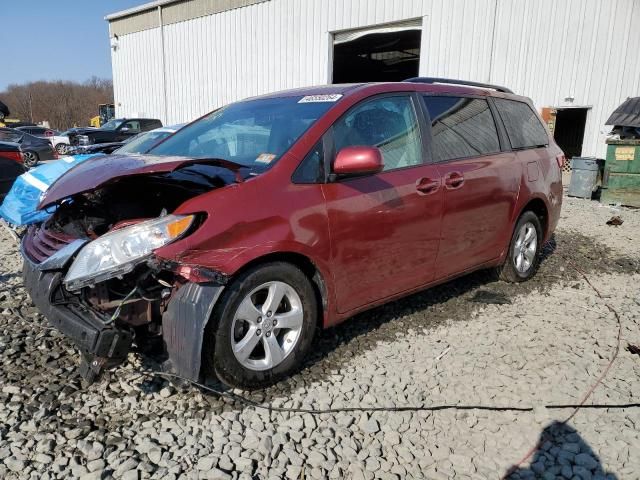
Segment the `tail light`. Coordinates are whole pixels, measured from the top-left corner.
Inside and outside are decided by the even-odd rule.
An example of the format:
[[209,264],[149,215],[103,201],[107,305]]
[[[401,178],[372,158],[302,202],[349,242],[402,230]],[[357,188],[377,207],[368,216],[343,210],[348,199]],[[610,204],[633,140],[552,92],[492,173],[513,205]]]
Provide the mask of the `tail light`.
[[51,149],[53,154],[53,158],[56,159],[60,158],[59,157],[59,156],[55,148],[52,147]]
[[564,154],[561,154],[556,156],[556,160],[559,167],[561,169],[563,168],[566,162],[566,158]]
[[0,151],[0,157],[8,159],[15,161],[19,163],[23,163],[23,156],[21,152],[11,151]]

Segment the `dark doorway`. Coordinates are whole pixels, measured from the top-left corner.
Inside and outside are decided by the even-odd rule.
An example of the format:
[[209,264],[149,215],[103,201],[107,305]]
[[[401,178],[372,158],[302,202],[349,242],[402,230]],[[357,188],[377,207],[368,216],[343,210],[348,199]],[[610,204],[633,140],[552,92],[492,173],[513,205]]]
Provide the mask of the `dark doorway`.
[[333,83],[350,83],[383,81],[401,81],[411,77],[418,76],[419,69],[421,34],[421,22],[412,22],[414,25],[390,26],[335,34],[334,40],[333,61]]
[[568,159],[581,156],[588,108],[567,108],[565,109],[557,109],[555,121],[554,137],[557,143],[563,151]]

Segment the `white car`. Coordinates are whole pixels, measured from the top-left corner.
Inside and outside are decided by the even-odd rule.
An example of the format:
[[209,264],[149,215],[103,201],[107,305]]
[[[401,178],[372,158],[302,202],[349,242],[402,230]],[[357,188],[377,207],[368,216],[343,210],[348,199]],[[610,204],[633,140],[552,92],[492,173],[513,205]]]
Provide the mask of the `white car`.
[[20,130],[35,136],[48,139],[58,154],[63,155],[68,152],[70,145],[69,137],[56,130],[39,126],[24,126],[22,127],[17,127],[16,130]]

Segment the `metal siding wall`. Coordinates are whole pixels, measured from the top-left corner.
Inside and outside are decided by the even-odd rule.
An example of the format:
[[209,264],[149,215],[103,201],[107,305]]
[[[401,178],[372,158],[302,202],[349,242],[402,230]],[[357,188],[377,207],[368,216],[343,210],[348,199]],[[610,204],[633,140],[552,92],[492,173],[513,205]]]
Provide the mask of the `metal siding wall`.
[[396,8],[385,0],[355,0],[351,1],[331,0],[275,0],[230,11],[164,26],[167,74],[168,124],[191,120],[229,102],[277,90],[326,83],[329,69],[330,32],[420,17],[425,14],[425,3],[419,0],[402,0],[402,8]]
[[[604,135],[610,128],[603,125],[610,112],[627,97],[640,95],[640,0],[567,0],[560,2],[552,0],[433,0],[430,15],[423,31],[423,45],[421,57],[421,75],[438,76],[484,81],[508,86],[518,93],[531,97],[537,107],[590,106],[584,138],[583,154],[603,156],[605,152]],[[569,96],[575,97],[573,102],[564,101]]]
[[[608,114],[627,97],[640,94],[640,0],[394,0],[274,0],[165,26],[165,56],[168,118],[164,119],[164,107],[158,29],[122,36],[119,50],[112,55],[116,101],[123,104],[122,111],[144,111],[169,123],[187,121],[232,101],[276,90],[329,82],[332,32],[415,18],[423,18],[423,29],[420,74],[491,82],[504,85],[532,98],[536,106],[592,106],[587,119],[583,154],[602,155],[604,151],[604,122]],[[576,98],[572,104],[563,101],[568,95]]]
[[140,115],[164,119],[164,99],[162,85],[161,46],[160,29],[156,28],[119,37],[118,48],[112,52],[112,57],[114,92],[117,116],[131,117]]
[[[638,79],[640,75],[640,56],[637,52],[640,44],[640,0],[570,0],[559,2],[552,0],[535,1],[529,0],[498,0],[498,11],[494,52],[491,68],[491,81],[509,86],[519,93],[531,97],[538,108],[546,106],[563,107],[589,106],[582,154],[603,156],[606,150],[604,134],[610,129],[603,125],[611,111],[627,97],[638,95]],[[568,97],[575,97],[573,102],[564,101]]]

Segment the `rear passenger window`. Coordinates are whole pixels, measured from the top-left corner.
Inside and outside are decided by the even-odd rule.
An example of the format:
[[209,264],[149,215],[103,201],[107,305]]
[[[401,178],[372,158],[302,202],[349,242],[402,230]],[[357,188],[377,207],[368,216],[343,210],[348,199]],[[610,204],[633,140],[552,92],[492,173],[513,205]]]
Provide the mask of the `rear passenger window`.
[[424,101],[431,120],[432,146],[434,161],[441,162],[454,159],[500,152],[500,144],[494,119],[487,101],[483,99],[447,96],[424,96]]
[[358,105],[334,124],[334,137],[336,153],[346,146],[374,146],[379,148],[383,157],[385,171],[422,164],[422,147],[417,119],[411,99],[407,96],[395,96],[376,98]]
[[495,103],[503,122],[511,144],[512,148],[516,149],[531,148],[541,146],[547,146],[549,142],[548,136],[538,117],[527,103],[511,100],[496,98]]

